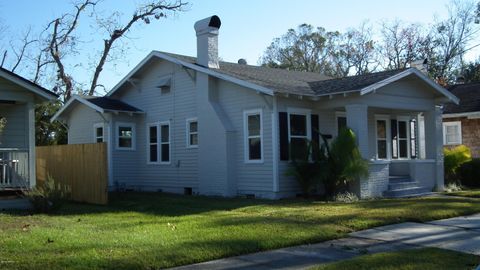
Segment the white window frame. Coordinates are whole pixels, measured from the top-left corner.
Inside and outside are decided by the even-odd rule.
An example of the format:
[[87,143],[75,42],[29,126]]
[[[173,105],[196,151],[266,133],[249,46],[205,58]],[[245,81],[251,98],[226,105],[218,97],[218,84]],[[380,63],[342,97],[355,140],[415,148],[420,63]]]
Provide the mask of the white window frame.
[[[127,151],[132,151],[136,150],[136,127],[135,123],[127,122],[117,122],[115,126],[115,142],[116,150]],[[131,147],[119,147],[120,137],[118,133],[120,127],[130,127],[132,131],[132,136],[131,138],[132,142]]]
[[[253,109],[249,110],[245,110],[243,113],[244,123],[244,159],[245,163],[263,163],[264,161],[264,153],[263,148],[264,150],[263,129],[263,110],[261,109]],[[250,116],[251,115],[260,115],[260,134],[258,135],[253,136],[249,136],[248,129],[248,116]],[[249,139],[252,138],[260,138],[260,154],[261,158],[253,160],[249,159]]]
[[[159,136],[158,145],[159,160],[159,164],[166,165],[167,165],[171,164],[172,158],[172,142],[171,131],[172,127],[171,126],[170,121],[163,121],[158,123],[158,131],[157,136]],[[169,158],[168,162],[166,161],[162,161],[162,147],[160,147],[164,144],[168,144],[169,148]],[[161,141],[162,137],[162,131],[161,127],[163,126],[166,125],[169,127],[168,132],[168,142],[164,143]]]
[[[461,121],[451,121],[447,122],[443,122],[442,126],[443,130],[443,144],[446,145],[461,145],[462,143],[462,128]],[[455,142],[447,142],[447,134],[446,132],[447,126],[457,126],[458,134],[459,141]]]
[[[376,148],[375,158],[378,160],[390,160],[392,159],[391,152],[391,142],[392,138],[391,137],[390,116],[386,115],[375,115],[374,119],[375,123],[375,150]],[[378,155],[378,139],[377,135],[378,127],[377,122],[378,120],[387,122],[386,123],[386,148],[386,158],[379,158]]]
[[[93,126],[93,135],[94,143],[98,143],[97,139],[100,138],[102,138],[102,141],[100,142],[106,142],[105,131],[105,126],[103,122],[98,122],[100,123],[95,123]],[[102,128],[102,136],[97,136],[97,130],[98,128]]]
[[346,112],[342,112],[338,111],[336,112],[335,113],[335,127],[336,135],[338,136],[339,133],[338,118],[342,117],[346,118]]
[[[398,116],[396,117],[397,125],[397,137],[398,135],[397,142],[397,148],[398,156],[396,160],[407,160],[411,159],[411,155],[410,144],[411,144],[410,139],[410,123],[411,117],[405,116]],[[408,136],[404,139],[401,140],[407,140],[407,157],[400,157],[400,147],[399,128],[399,121],[406,122],[406,136]]]
[[[194,118],[190,118],[186,119],[186,148],[190,148],[188,149],[194,148],[198,148],[198,120],[195,116]],[[193,123],[191,122],[196,122],[197,124],[197,130],[196,132],[192,132],[190,129],[190,123]],[[191,135],[195,135],[196,133],[197,137],[197,144],[195,145],[192,144],[190,139],[191,137]]]
[[[160,132],[158,123],[149,123],[148,125],[147,123],[146,136],[146,150],[147,160],[147,164],[159,164],[160,162],[160,154],[159,150]],[[152,127],[156,127],[157,129],[157,140],[156,144],[157,152],[157,161],[151,161],[150,158],[150,145],[151,147],[152,143],[150,143],[150,128]]]

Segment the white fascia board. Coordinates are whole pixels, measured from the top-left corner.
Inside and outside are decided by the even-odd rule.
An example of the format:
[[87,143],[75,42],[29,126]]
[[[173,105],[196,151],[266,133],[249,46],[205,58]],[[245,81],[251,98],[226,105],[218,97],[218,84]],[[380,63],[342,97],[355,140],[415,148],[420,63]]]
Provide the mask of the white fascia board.
[[410,68],[406,70],[381,81],[368,86],[360,90],[360,95],[364,95],[373,92],[378,89],[384,86],[399,80],[409,75],[414,74],[428,84],[438,92],[446,97],[451,101],[458,105],[460,100],[454,95],[447,90],[436,83],[427,76],[420,71],[415,68]]
[[461,117],[465,117],[473,119],[480,118],[480,111],[475,111],[477,112],[472,112],[456,113],[444,114],[443,113],[442,118],[452,118]]
[[195,70],[220,79],[231,82],[238,85],[251,89],[264,94],[272,96],[274,95],[274,91],[268,88],[239,79],[214,71],[216,70],[206,68],[198,65],[186,62],[162,53],[157,51],[153,51],[145,58],[112,89],[106,96],[111,96],[115,92],[134,74],[148,61],[153,57],[157,57],[165,60],[185,67],[190,69]]
[[61,109],[55,113],[55,114],[50,120],[50,122],[52,122],[56,121],[65,110],[70,106],[71,106],[74,101],[77,101],[87,106],[100,113],[104,113],[104,110],[96,105],[77,95],[73,95]]
[[18,78],[0,70],[0,76],[26,89],[27,89],[41,97],[47,100],[54,100],[58,97],[52,94],[49,94],[28,83]]

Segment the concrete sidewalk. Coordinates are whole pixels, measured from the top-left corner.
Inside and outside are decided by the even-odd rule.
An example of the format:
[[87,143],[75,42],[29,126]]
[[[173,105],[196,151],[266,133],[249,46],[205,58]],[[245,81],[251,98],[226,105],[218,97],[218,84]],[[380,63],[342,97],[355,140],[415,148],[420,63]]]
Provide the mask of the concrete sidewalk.
[[480,255],[480,214],[474,215],[422,223],[409,222],[379,227],[350,234],[350,237],[309,245],[298,246],[263,252],[245,255],[179,267],[174,269],[251,269],[255,270],[274,269],[306,269],[314,265],[348,259],[361,255],[423,247],[434,247],[448,249],[476,255]]

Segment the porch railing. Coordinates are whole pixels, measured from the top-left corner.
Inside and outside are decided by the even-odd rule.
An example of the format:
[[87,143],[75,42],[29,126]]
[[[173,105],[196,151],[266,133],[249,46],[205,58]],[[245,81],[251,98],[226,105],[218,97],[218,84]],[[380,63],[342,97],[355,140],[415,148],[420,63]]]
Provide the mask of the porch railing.
[[28,150],[24,149],[4,148],[0,148],[0,189],[5,188],[24,188],[29,186],[29,155]]

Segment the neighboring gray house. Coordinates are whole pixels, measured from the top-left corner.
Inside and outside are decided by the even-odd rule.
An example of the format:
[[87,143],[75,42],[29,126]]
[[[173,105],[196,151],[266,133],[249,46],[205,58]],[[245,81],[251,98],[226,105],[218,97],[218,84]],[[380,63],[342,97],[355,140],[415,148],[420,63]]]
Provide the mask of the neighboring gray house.
[[57,95],[5,69],[0,68],[0,117],[6,119],[6,124],[2,132],[0,132],[0,190],[23,188],[36,186],[35,175],[35,104],[56,99]]
[[319,133],[335,136],[339,127],[347,125],[356,132],[361,153],[370,163],[370,177],[359,181],[352,189],[363,198],[386,195],[399,196],[443,188],[442,125],[440,105],[448,101],[458,102],[456,97],[414,68],[336,79],[330,79],[323,74],[276,69],[218,61],[217,40],[221,20],[216,15],[197,22],[195,26],[197,37],[197,58],[156,51],[152,52],[141,62],[104,97],[73,97],[52,119],[65,122],[69,129],[68,138],[70,144],[106,141],[108,147],[110,185],[142,190],[227,196],[250,195],[266,198],[279,198],[293,196],[300,191],[294,178],[284,176],[289,163],[289,143],[294,147],[301,147],[304,139],[319,140]]

